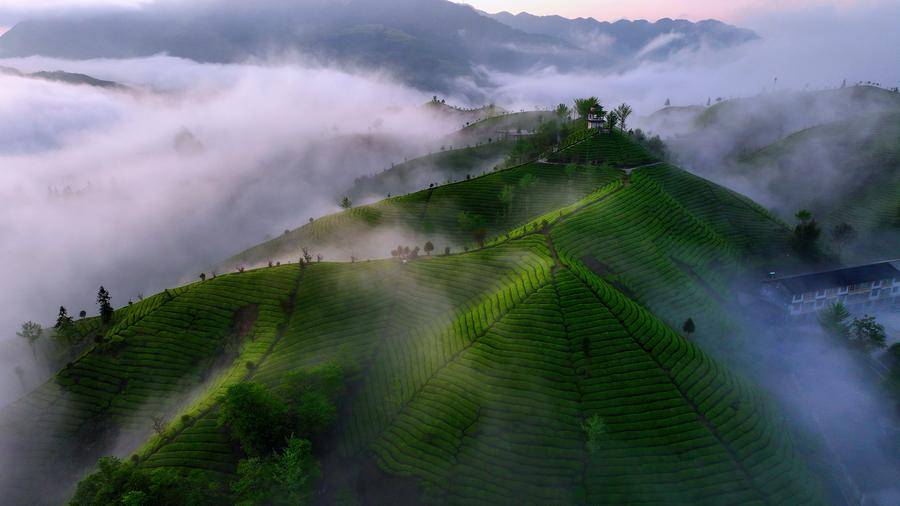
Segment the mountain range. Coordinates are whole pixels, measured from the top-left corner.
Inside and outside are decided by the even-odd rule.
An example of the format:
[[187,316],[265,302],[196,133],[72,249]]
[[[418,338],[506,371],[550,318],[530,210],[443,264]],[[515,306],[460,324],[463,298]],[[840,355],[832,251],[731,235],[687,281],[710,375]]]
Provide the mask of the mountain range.
[[675,51],[702,46],[730,47],[756,38],[753,32],[710,20],[697,23],[681,20],[599,22],[592,19],[567,19],[556,16],[540,17],[524,14],[484,14],[469,6],[442,0],[346,0],[336,1],[308,0],[292,3],[270,0],[248,4],[234,0],[215,0],[188,5],[152,4],[140,9],[93,11],[21,21],[0,38],[0,57],[46,56],[72,59],[141,57],[162,53],[203,62],[235,62],[295,54],[318,60],[392,72],[410,84],[425,89],[447,92],[458,78],[467,78],[486,85],[487,71],[520,72],[551,66],[564,71],[603,66],[612,68],[645,58],[664,58]]

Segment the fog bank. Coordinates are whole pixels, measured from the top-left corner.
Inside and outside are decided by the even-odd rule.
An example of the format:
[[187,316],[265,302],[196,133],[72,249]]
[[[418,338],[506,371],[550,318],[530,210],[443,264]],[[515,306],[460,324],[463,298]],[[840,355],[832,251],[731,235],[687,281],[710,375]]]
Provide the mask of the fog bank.
[[[59,304],[75,315],[82,309],[96,315],[95,295],[100,284],[109,289],[116,306],[194,278],[202,267],[315,217],[338,210],[337,195],[359,175],[370,173],[398,160],[420,154],[428,142],[455,129],[420,106],[431,97],[383,77],[299,64],[204,65],[162,56],[141,60],[63,61],[34,58],[0,61],[0,65],[30,71],[60,68],[126,84],[137,91],[123,92],[0,75],[0,196],[7,212],[0,213],[0,262],[11,267],[0,293],[0,340],[18,342],[14,333],[21,322],[30,319],[51,326]],[[22,392],[11,370],[18,362],[27,369],[32,361],[25,345],[20,354],[1,356],[5,392],[0,391],[0,403]]]

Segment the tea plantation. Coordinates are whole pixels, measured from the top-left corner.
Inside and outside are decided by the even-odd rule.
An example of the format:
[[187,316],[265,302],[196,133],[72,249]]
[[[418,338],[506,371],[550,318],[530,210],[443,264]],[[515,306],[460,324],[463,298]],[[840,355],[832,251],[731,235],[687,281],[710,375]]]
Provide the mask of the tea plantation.
[[[392,504],[818,504],[824,502],[818,479],[807,470],[780,418],[763,394],[674,330],[690,315],[711,339],[730,340],[731,324],[725,314],[729,280],[750,262],[782,251],[788,228],[748,199],[657,160],[619,133],[583,136],[544,162],[536,162],[327,216],[238,256],[247,265],[279,257],[298,258],[301,245],[319,251],[360,240],[361,234],[402,227],[423,241],[433,238],[468,246],[470,251],[367,261],[294,263],[218,276],[148,298],[123,313],[96,344],[47,383],[2,412],[3,431],[18,436],[4,447],[24,452],[22,471],[3,476],[4,486],[25,502],[51,481],[74,483],[99,456],[117,453],[145,469],[198,470],[219,484],[232,480],[244,455],[218,421],[220,396],[232,384],[251,381],[276,390],[297,374],[326,363],[351,364],[336,424],[312,445],[323,469],[315,500],[321,503]],[[482,217],[488,241],[482,248],[458,224],[460,212]],[[375,492],[381,483],[392,492],[414,490],[390,499]]]

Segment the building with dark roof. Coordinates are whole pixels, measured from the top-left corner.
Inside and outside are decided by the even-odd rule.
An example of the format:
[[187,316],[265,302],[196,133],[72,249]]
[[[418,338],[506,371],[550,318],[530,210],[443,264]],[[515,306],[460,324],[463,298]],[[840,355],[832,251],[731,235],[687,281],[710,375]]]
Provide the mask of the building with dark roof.
[[773,279],[769,282],[777,287],[790,311],[791,315],[798,316],[812,314],[836,302],[841,302],[854,312],[878,309],[900,309],[900,259],[870,264]]

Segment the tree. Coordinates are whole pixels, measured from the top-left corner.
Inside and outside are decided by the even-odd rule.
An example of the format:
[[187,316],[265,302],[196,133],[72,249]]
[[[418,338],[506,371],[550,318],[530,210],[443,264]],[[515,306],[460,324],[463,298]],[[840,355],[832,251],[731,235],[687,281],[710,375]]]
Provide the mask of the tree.
[[72,317],[68,315],[66,308],[64,306],[60,306],[57,319],[54,328],[58,335],[66,337],[72,332],[74,325],[74,321]]
[[217,482],[211,481],[202,471],[196,470],[187,471],[170,468],[158,468],[150,469],[142,468],[131,462],[125,463],[114,457],[104,457],[98,460],[97,471],[79,482],[69,506],[104,506],[112,504],[126,506],[142,506],[154,504],[203,506],[230,503]]
[[598,97],[592,97],[580,99],[575,99],[575,110],[580,119],[586,119],[592,108],[598,107],[600,105]]
[[619,120],[617,113],[614,111],[612,111],[607,114],[606,119],[607,126],[609,130],[611,136],[615,128],[618,124]]
[[288,440],[287,446],[278,455],[268,458],[256,457],[240,461],[237,470],[237,478],[232,484],[231,489],[235,496],[237,505],[243,506],[260,505],[285,506],[289,505],[294,506],[311,504],[313,500],[313,487],[320,474],[319,466],[312,453],[312,447],[308,440],[293,437]]
[[581,427],[585,434],[586,442],[586,446],[590,454],[596,453],[600,450],[600,446],[606,436],[607,430],[605,424],[599,415],[595,414],[583,422],[582,421]]
[[424,246],[424,251],[429,257],[435,248],[432,242],[431,241],[427,241]]
[[819,313],[818,317],[819,325],[826,334],[843,342],[849,338],[850,332],[850,327],[847,322],[851,316],[845,305],[840,301],[830,305]]
[[886,334],[884,326],[878,323],[874,316],[865,315],[862,319],[855,318],[850,326],[851,343],[865,352],[869,352],[886,347]]
[[36,353],[35,344],[42,335],[43,333],[43,329],[41,325],[32,321],[28,321],[23,323],[20,331],[16,333],[17,336],[26,340],[31,348],[31,349],[36,360]]
[[821,234],[821,230],[818,225],[811,212],[807,210],[801,210],[795,215],[800,221],[795,227],[793,234],[793,245],[796,252],[803,258],[807,260],[817,260],[820,255],[818,248],[817,242]]
[[114,311],[111,304],[111,300],[109,292],[102,286],[98,289],[97,302],[100,307],[99,312],[100,310],[101,323],[106,324],[111,322],[113,317]]
[[87,314],[86,310],[81,310],[79,313],[79,318],[83,319],[84,318],[85,318]]
[[695,332],[696,328],[695,324],[692,318],[689,317],[684,323],[682,329],[688,336]]
[[444,250],[444,254],[445,256],[449,256],[451,253],[451,249],[448,245]]
[[556,108],[555,113],[557,117],[561,120],[568,120],[570,116],[571,112],[570,108],[565,104],[561,103]]
[[350,209],[352,206],[352,200],[348,197],[350,196],[346,196],[344,197],[343,197],[339,204],[342,209]]
[[199,277],[202,283],[203,282],[206,280],[206,273],[201,273],[200,272]]
[[219,426],[228,428],[232,436],[241,446],[245,453],[251,456],[264,456],[281,446],[292,431],[287,405],[264,386],[258,383],[244,382],[230,386],[220,400]]
[[518,185],[520,189],[523,193],[525,198],[524,199],[525,210],[526,214],[530,212],[530,190],[536,185],[537,181],[537,177],[531,173],[527,173],[520,178]]
[[667,98],[664,105],[667,107],[671,106],[671,102],[669,98]]
[[833,227],[830,232],[832,239],[838,247],[838,254],[840,254],[843,249],[848,243],[853,241],[858,235],[854,227],[848,223],[842,222]]
[[627,118],[631,115],[633,111],[631,107],[624,103],[615,109],[616,116],[617,115],[623,131],[626,130],[626,124]]
[[461,230],[467,233],[471,234],[472,238],[479,244],[479,247],[483,247],[487,234],[487,230],[486,221],[483,216],[465,211],[458,214],[458,223]]
[[14,372],[18,379],[23,390],[27,392],[26,384],[24,378],[24,369],[19,365],[14,366]]
[[509,185],[505,185],[501,190],[499,197],[499,200],[502,206],[503,212],[504,214],[508,214],[509,210],[514,199],[515,191],[513,186]]

